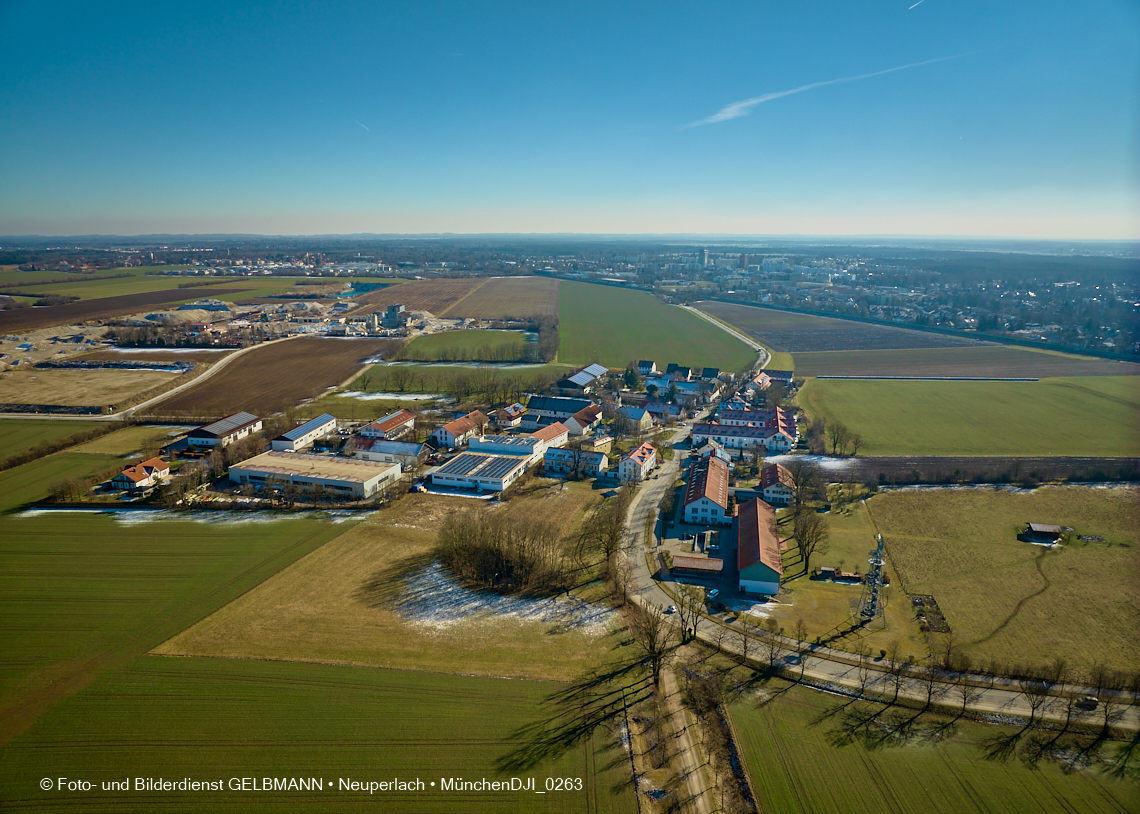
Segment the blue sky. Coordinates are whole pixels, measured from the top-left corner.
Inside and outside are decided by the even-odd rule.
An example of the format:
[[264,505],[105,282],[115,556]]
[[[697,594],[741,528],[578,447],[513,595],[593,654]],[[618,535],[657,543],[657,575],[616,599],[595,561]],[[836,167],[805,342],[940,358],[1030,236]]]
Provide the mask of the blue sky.
[[1074,238],[1140,238],[1140,4],[1126,0],[1072,2],[901,1],[675,4],[661,3],[231,3],[109,3],[0,2],[0,48],[5,56],[0,93],[0,234],[563,232],[650,233],[981,235]]

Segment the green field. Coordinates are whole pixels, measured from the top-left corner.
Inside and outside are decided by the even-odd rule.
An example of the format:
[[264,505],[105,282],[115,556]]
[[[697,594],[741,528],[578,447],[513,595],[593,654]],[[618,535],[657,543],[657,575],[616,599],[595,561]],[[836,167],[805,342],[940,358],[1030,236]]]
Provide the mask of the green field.
[[710,366],[733,372],[745,370],[756,358],[749,347],[726,332],[681,308],[667,305],[649,293],[561,280],[559,307],[559,361],[581,366],[595,361],[613,368],[624,368],[629,361],[654,360],[662,370],[670,362],[688,366]]
[[123,464],[122,457],[115,455],[62,452],[4,471],[0,473],[0,513],[45,498],[54,484],[69,478],[81,479],[100,474]]
[[404,359],[426,361],[449,360],[463,360],[467,359],[512,361],[523,357],[529,344],[527,333],[519,331],[479,330],[460,330],[427,335],[414,338],[402,352],[400,358]]
[[840,421],[865,439],[860,455],[952,455],[1131,456],[1140,454],[1140,376],[1103,376],[1045,379],[1038,382],[960,382],[809,379],[800,392],[799,403],[810,416]]
[[1137,375],[1140,371],[1140,365],[1036,349],[1002,345],[981,345],[969,347],[911,348],[884,350],[846,350],[796,353],[797,371],[801,376],[875,376],[999,378],[1037,378],[1071,376]]
[[[178,431],[171,427],[141,425],[122,429],[75,447],[72,451],[76,452],[124,456],[139,452],[153,452],[173,441],[171,433]],[[192,429],[184,426],[183,430]]]
[[56,441],[77,433],[99,426],[98,422],[37,420],[0,419],[0,461],[32,449],[41,443]]
[[[534,755],[535,766],[500,772],[496,761],[516,751],[515,731],[545,717],[544,698],[566,686],[548,683],[318,665],[228,660],[143,657],[102,679],[48,713],[0,755],[0,790],[8,806],[46,811],[74,811],[77,795],[39,790],[42,777],[84,777],[96,782],[95,790],[81,797],[84,811],[277,811],[287,807],[302,811],[497,812],[637,812],[637,805],[629,781],[629,763],[617,741],[599,730],[592,738],[555,748],[555,755]],[[222,779],[249,777],[316,777],[334,785],[320,791],[160,793],[101,791],[99,782],[127,777]],[[441,792],[441,778],[481,779],[535,778],[537,790],[544,790],[547,777],[582,778],[582,792]],[[339,779],[363,781],[424,780],[424,792],[340,791]]]
[[[1140,668],[1140,631],[1130,620],[1140,619],[1140,588],[1135,577],[1140,571],[1140,490],[1133,488],[1044,487],[1027,494],[989,489],[892,490],[869,500],[866,506],[886,541],[890,561],[908,594],[933,594],[964,653],[975,659],[999,658],[1013,664],[1043,664],[1055,657],[1065,657],[1073,669],[1084,670],[1097,661],[1130,671]],[[1079,535],[1104,537],[1107,543],[1078,541],[1051,550],[1016,540],[1017,531],[1030,521],[1073,527]]]
[[[1125,754],[1125,744],[1109,743],[1104,751],[1110,760],[1097,769],[1068,773],[1047,758],[1028,768],[1019,758],[1000,760],[998,747],[1017,730],[925,713],[915,719],[915,710],[892,710],[873,718],[879,708],[862,704],[847,705],[847,700],[772,681],[766,690],[775,694],[767,703],[759,704],[757,694],[731,704],[730,713],[739,738],[738,746],[757,793],[760,811],[784,814],[816,814],[820,812],[858,812],[862,814],[962,814],[966,812],[1022,812],[1032,814],[1118,814],[1135,810],[1140,791],[1135,778],[1135,756],[1128,765],[1134,777],[1118,779],[1111,776],[1112,760]],[[1024,749],[1030,738],[1028,734],[1014,744]],[[1092,740],[1086,736],[1073,741],[1082,745]]]

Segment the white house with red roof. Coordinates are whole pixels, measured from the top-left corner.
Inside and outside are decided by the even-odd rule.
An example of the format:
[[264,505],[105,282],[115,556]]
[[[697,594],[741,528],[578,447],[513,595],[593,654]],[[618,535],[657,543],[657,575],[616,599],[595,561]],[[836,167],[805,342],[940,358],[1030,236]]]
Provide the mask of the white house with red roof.
[[449,423],[436,429],[432,435],[438,446],[444,448],[456,448],[475,436],[483,434],[483,428],[490,420],[481,412],[476,410]]
[[170,472],[168,463],[159,458],[152,458],[126,469],[111,479],[112,487],[120,489],[135,490],[149,488],[169,476]]
[[790,504],[795,494],[795,482],[791,472],[780,464],[771,464],[761,468],[759,487],[765,501],[775,506],[786,506]]
[[693,460],[690,464],[683,504],[683,517],[685,523],[705,525],[731,525],[732,515],[728,491],[729,467],[724,461],[714,455]]
[[646,479],[656,464],[656,450],[650,443],[644,443],[620,459],[618,469],[619,476],[623,482],[636,482]]
[[386,440],[395,440],[414,429],[415,415],[404,408],[363,426],[359,431],[359,435],[368,438],[376,438]]

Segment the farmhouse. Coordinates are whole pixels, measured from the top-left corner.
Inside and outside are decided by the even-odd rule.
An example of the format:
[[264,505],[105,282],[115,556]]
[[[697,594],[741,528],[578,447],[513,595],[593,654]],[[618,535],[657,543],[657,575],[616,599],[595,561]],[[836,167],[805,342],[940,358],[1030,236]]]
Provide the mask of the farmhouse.
[[634,482],[644,480],[656,464],[656,449],[648,443],[644,443],[620,459],[618,470],[620,478],[625,482]]
[[343,451],[344,455],[364,460],[385,463],[399,463],[403,471],[414,471],[427,455],[428,449],[426,445],[418,442],[394,441],[376,438],[366,438],[357,436],[348,440]]
[[124,470],[119,474],[113,477],[110,481],[112,488],[133,490],[149,488],[170,475],[169,465],[160,458],[152,458]]
[[595,404],[578,411],[572,416],[562,422],[567,428],[571,435],[578,436],[584,435],[592,430],[602,420],[602,409]]
[[609,468],[608,456],[601,452],[590,451],[585,449],[579,450],[564,448],[551,448],[546,450],[544,457],[544,465],[546,474],[571,474],[575,472],[591,477],[596,477]]
[[259,487],[270,486],[293,486],[308,491],[322,491],[329,495],[349,499],[369,498],[398,479],[402,469],[398,463],[383,463],[329,456],[269,451],[229,468],[229,480],[236,484],[252,484]]
[[528,464],[525,458],[517,456],[487,455],[464,451],[430,474],[433,484],[461,488],[472,488],[482,491],[504,491],[525,472]]
[[271,440],[271,449],[279,451],[297,452],[313,444],[316,440],[335,432],[337,428],[336,418],[330,414],[325,413]]
[[368,438],[376,438],[386,440],[395,440],[414,429],[415,415],[406,409],[401,409],[367,424],[360,428],[359,435]]
[[711,558],[703,556],[683,555],[672,555],[672,573],[700,577],[717,577],[723,570],[723,560],[718,558]]
[[775,510],[762,500],[754,499],[739,506],[737,529],[737,548],[739,579],[739,590],[743,593],[761,594],[770,596],[778,593],[783,572],[781,550],[776,523]]
[[598,379],[608,373],[608,369],[604,366],[599,364],[591,364],[557,383],[557,388],[561,391],[573,395],[590,393],[595,389]]
[[762,468],[759,485],[764,501],[774,506],[786,506],[790,504],[795,494],[795,482],[791,472],[785,467],[779,464],[770,464]]
[[438,446],[445,448],[454,448],[462,444],[475,435],[482,435],[483,427],[490,421],[483,413],[476,410],[449,423],[435,430],[432,435]]
[[731,525],[732,505],[728,493],[729,467],[724,461],[714,455],[710,455],[690,462],[683,507],[683,516],[686,523],[706,525]]
[[240,412],[218,421],[202,426],[190,431],[187,435],[187,444],[192,447],[224,447],[261,430],[263,425],[261,419],[247,412]]

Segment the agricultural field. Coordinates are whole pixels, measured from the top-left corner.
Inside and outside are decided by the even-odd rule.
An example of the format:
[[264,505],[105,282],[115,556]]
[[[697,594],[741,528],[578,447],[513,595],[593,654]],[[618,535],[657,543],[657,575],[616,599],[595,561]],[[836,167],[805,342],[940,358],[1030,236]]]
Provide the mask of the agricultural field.
[[[0,615],[6,620],[0,635],[5,658],[0,669],[0,744],[10,739],[53,703],[85,687],[97,674],[135,658],[344,531],[345,526],[313,519],[209,524],[185,521],[122,522],[105,513],[52,512],[29,517],[0,516]],[[59,455],[45,460],[96,458],[101,456]]]
[[[150,656],[137,659],[54,708],[0,754],[0,787],[9,806],[47,811],[74,811],[74,795],[40,791],[39,780],[46,775],[91,778],[97,787],[82,797],[84,811],[208,810],[223,812],[270,811],[286,806],[307,811],[494,812],[633,814],[638,811],[626,754],[615,732],[600,729],[577,742],[539,741],[521,766],[505,767],[519,753],[519,733],[547,718],[546,699],[567,687],[563,684],[319,665],[213,659],[169,659]],[[317,777],[334,787],[312,792],[103,792],[97,781],[129,775],[154,778]],[[428,784],[453,777],[480,779],[536,778],[536,790],[544,790],[547,777],[582,778],[581,792],[445,792]],[[340,791],[339,779],[362,781],[423,780],[424,792]]]
[[773,350],[798,354],[802,352],[977,346],[983,344],[977,340],[921,331],[797,313],[765,308],[710,301],[696,302],[697,307],[737,328]]
[[168,426],[154,426],[140,425],[121,429],[72,448],[71,452],[128,456],[138,453],[152,453],[193,427],[176,428]]
[[460,361],[469,360],[492,361],[516,361],[526,354],[528,347],[535,347],[533,336],[521,331],[479,330],[458,330],[415,337],[400,354],[400,359],[431,362],[436,361]]
[[136,361],[161,363],[183,361],[211,364],[220,360],[234,352],[234,348],[201,349],[183,348],[123,348],[99,351],[68,358],[73,360],[92,361]]
[[524,319],[557,316],[559,304],[559,280],[543,277],[495,277],[487,279],[485,283],[446,312],[449,318],[503,319],[508,318]]
[[1099,377],[1047,378],[1037,382],[964,382],[809,379],[799,393],[799,403],[810,416],[840,421],[865,440],[860,455],[965,455],[1134,456],[1140,454],[1140,376]]
[[644,359],[655,361],[662,370],[670,362],[691,366],[712,366],[731,372],[745,370],[756,358],[750,347],[726,332],[682,308],[666,305],[649,293],[561,280],[559,299],[559,362],[580,365],[598,362],[612,368],[624,368],[629,362]]
[[156,415],[223,416],[244,410],[263,415],[287,409],[303,399],[316,397],[344,382],[384,346],[387,340],[302,337],[271,342],[249,352],[209,379],[149,408],[149,412]]
[[88,454],[65,451],[0,472],[0,513],[46,498],[53,486],[69,478],[82,479],[121,469],[123,462],[121,456],[102,454]]
[[32,449],[42,443],[50,443],[87,430],[100,426],[99,422],[39,420],[0,419],[0,461]]
[[[1046,759],[1030,766],[1002,755],[999,746],[1014,737],[1017,730],[927,712],[917,716],[914,710],[889,710],[875,717],[879,707],[849,701],[774,680],[736,699],[729,707],[742,759],[752,779],[761,811],[794,814],[856,811],[862,814],[895,814],[902,812],[949,814],[978,811],[1035,814],[1118,814],[1135,809],[1138,792],[1133,756],[1130,771],[1114,778],[1111,763],[1092,770],[1069,771]],[[1111,758],[1128,760],[1127,744],[1108,742],[1105,751]]]
[[[474,594],[464,591],[431,560],[438,528],[448,514],[464,510],[500,511],[557,522],[570,535],[586,509],[599,503],[601,495],[584,482],[562,489],[551,481],[535,480],[527,493],[498,508],[469,498],[411,494],[154,650],[158,654],[334,663],[493,676],[569,680],[604,661],[617,642],[612,616],[598,607],[580,627],[569,615],[571,605],[544,600],[542,618],[526,618],[523,609],[539,607],[539,601]],[[580,590],[586,599],[601,599],[601,588],[590,583]]]
[[233,300],[235,296],[255,290],[250,282],[242,281],[242,287],[212,286],[188,289],[161,290],[144,293],[82,300],[61,305],[17,309],[0,312],[0,335],[21,333],[56,326],[69,325],[94,320],[104,320],[158,308],[168,308],[178,304],[205,298],[216,298]]
[[[998,658],[1009,664],[1041,665],[1058,656],[1067,659],[1070,667],[1085,672],[1094,661],[1133,671],[1140,668],[1140,630],[1129,621],[1140,617],[1140,590],[1135,577],[1140,571],[1140,488],[1043,487],[1026,494],[982,488],[893,490],[871,498],[866,507],[884,538],[889,559],[908,594],[933,594],[953,632],[957,646],[974,660]],[[1105,542],[1076,540],[1053,549],[1017,541],[1016,534],[1028,521],[1057,524],[1075,529],[1075,534],[1103,538]]]
[[389,304],[403,303],[408,311],[427,311],[438,317],[444,316],[447,311],[487,282],[487,278],[452,278],[454,279],[411,280],[353,297],[354,301],[362,305],[355,313],[362,314],[384,311]]
[[186,374],[154,371],[103,369],[21,369],[0,373],[0,403],[61,405],[68,406],[110,406],[121,403],[147,391],[164,385]]
[[859,376],[905,376],[1027,378],[1140,375],[1140,364],[1128,363],[1004,345],[982,345],[971,347],[877,350],[831,351],[795,354],[797,376],[809,377],[828,375]]

